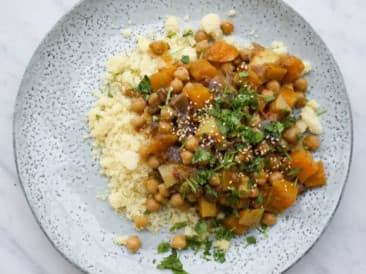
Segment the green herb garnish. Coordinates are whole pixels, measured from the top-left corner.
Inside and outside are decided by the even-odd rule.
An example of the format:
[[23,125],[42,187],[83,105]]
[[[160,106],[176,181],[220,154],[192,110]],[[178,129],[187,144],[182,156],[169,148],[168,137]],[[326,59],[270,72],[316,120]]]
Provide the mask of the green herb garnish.
[[273,96],[265,96],[264,99],[266,103],[269,103],[275,100],[275,97]]
[[164,258],[157,267],[159,269],[170,269],[175,274],[188,274],[183,268],[183,266],[179,258],[178,258],[176,250],[173,249],[171,254],[167,257]]
[[95,116],[96,120],[99,120],[103,117],[99,114],[96,114]]
[[178,222],[176,223],[170,227],[170,232],[173,232],[177,230],[187,226],[187,222]]
[[143,213],[145,215],[150,215],[151,213],[152,212],[146,209]]
[[256,244],[257,242],[256,238],[253,236],[248,236],[246,239],[246,244],[245,248],[249,246],[250,245]]
[[201,162],[209,162],[213,160],[215,160],[215,158],[213,154],[204,149],[198,149],[194,154],[192,160],[192,164],[195,164]]
[[273,136],[274,137],[278,138],[280,137],[282,132],[285,128],[283,124],[281,122],[275,121],[276,122],[271,122],[265,125],[264,128],[265,132]]
[[177,33],[176,32],[172,32],[166,35],[166,37],[170,39],[174,37]]
[[181,58],[181,62],[184,64],[188,64],[190,61],[190,57],[187,55],[183,55]]
[[291,170],[287,173],[287,176],[292,177],[297,175],[304,170],[302,169],[304,168],[298,167],[296,168],[295,168]]
[[263,198],[262,194],[259,194],[257,197],[256,201],[259,206],[263,205]]
[[211,197],[216,198],[218,197],[218,194],[216,190],[209,184],[205,184],[204,188],[205,190],[205,194]]
[[109,98],[113,98],[113,95],[109,90],[107,95]]
[[246,71],[242,71],[238,73],[240,78],[245,78],[249,76],[249,73]]
[[185,31],[182,36],[185,37],[190,36],[194,34],[192,29],[189,29]]
[[152,93],[152,89],[150,80],[148,76],[146,74],[140,82],[135,90],[140,93],[144,95],[147,97]]
[[162,242],[158,245],[157,249],[158,253],[163,253],[168,252],[170,248],[170,244],[167,242]]
[[326,113],[327,111],[327,109],[321,109],[323,110],[318,110],[316,114],[318,115],[316,116],[320,116]]
[[221,263],[224,263],[226,259],[225,258],[225,252],[222,250],[218,248],[216,248],[213,253],[213,257],[215,261],[217,261]]

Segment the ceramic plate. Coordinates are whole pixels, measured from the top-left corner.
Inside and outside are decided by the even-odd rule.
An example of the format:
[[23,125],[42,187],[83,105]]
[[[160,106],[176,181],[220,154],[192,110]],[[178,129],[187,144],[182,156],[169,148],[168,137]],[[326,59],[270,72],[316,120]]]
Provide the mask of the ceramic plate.
[[[92,91],[97,89],[107,58],[134,45],[133,39],[125,39],[120,33],[121,27],[130,27],[134,34],[145,33],[153,28],[162,29],[165,15],[190,16],[190,24],[195,27],[203,15],[214,11],[224,17],[230,9],[234,8],[237,14],[233,19],[236,29],[236,36],[246,39],[254,39],[268,46],[272,40],[282,40],[293,53],[312,63],[313,70],[310,74],[310,98],[316,99],[322,107],[328,110],[321,118],[324,128],[321,150],[315,155],[324,161],[329,181],[326,187],[309,191],[298,199],[297,204],[280,217],[277,225],[270,229],[268,239],[254,231],[258,240],[257,244],[244,249],[244,237],[236,239],[230,249],[225,264],[207,262],[187,252],[181,258],[188,273],[277,273],[285,271],[308,251],[324,230],[338,205],[347,177],[352,149],[352,125],[350,108],[342,76],[331,54],[321,39],[303,18],[282,2],[271,0],[190,1],[142,0],[129,1],[107,0],[102,1],[92,0],[81,2],[59,21],[42,42],[34,54],[24,75],[17,99],[14,121],[14,139],[16,160],[19,177],[30,205],[42,228],[56,248],[67,258],[77,266],[88,273],[159,273],[152,261],[161,257],[156,254],[156,246],[164,237],[164,232],[155,236],[148,233],[142,233],[143,248],[135,255],[131,255],[124,249],[113,244],[113,238],[117,235],[134,233],[133,225],[122,216],[115,214],[104,201],[96,199],[96,195],[105,192],[107,180],[98,173],[99,166],[92,159],[91,141],[83,138],[87,131],[86,115],[94,100]],[[248,35],[254,29],[255,37]]]

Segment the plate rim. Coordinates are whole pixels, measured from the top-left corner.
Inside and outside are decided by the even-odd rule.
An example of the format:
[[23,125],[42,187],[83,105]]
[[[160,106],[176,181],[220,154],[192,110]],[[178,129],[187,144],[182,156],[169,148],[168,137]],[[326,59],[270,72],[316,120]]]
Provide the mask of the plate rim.
[[[343,74],[331,50],[311,24],[305,19],[301,13],[296,10],[289,4],[283,0],[273,0],[275,4],[283,7],[291,12],[296,14],[299,18],[305,22],[316,37],[330,53],[330,57],[335,65],[335,70],[339,76],[345,92],[345,103],[349,116],[349,137],[350,141],[349,148],[349,152],[347,156],[348,161],[347,170],[338,200],[328,219],[318,235],[307,249],[279,273],[286,273],[291,269],[306,255],[311,251],[325,233],[332,221],[339,207],[345,191],[345,188],[348,183],[353,159],[354,139],[354,126],[352,108],[346,84]],[[54,29],[65,21],[71,12],[89,0],[79,0],[62,14],[62,15],[50,28],[38,44],[36,48],[33,52],[24,70],[17,92],[15,100],[12,118],[12,140],[14,163],[15,161],[16,174],[26,201],[36,222],[47,239],[52,246],[64,259],[81,272],[89,274],[87,270],[82,268],[75,260],[69,257],[63,252],[59,248],[46,231],[37,215],[34,207],[32,206],[20,175],[20,168],[17,156],[17,147],[15,126],[18,112],[16,111],[22,91],[21,90],[25,80],[24,77],[30,68],[30,65],[43,44],[52,33]],[[260,0],[264,2],[268,0]]]

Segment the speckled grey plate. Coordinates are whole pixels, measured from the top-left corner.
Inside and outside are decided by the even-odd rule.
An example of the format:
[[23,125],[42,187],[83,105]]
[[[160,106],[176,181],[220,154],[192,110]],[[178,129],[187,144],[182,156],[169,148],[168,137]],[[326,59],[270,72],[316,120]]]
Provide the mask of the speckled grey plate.
[[156,245],[165,236],[142,233],[143,248],[135,255],[128,254],[125,249],[114,245],[112,241],[115,235],[133,233],[133,225],[123,217],[116,215],[105,202],[96,199],[97,194],[104,192],[107,181],[98,174],[98,165],[92,160],[90,140],[82,139],[87,132],[86,114],[94,100],[91,92],[97,88],[107,57],[133,46],[133,42],[125,39],[120,35],[119,28],[128,26],[128,20],[132,21],[131,27],[134,33],[144,33],[152,27],[162,28],[164,15],[190,15],[192,25],[208,12],[218,12],[224,17],[229,9],[236,8],[237,16],[233,18],[237,36],[247,38],[250,31],[254,29],[259,36],[256,40],[267,45],[274,39],[284,41],[291,51],[312,63],[314,71],[309,75],[311,86],[310,97],[315,98],[328,112],[321,117],[325,132],[322,136],[322,146],[317,156],[325,161],[329,184],[325,187],[311,191],[298,199],[296,205],[281,216],[277,225],[271,228],[269,240],[254,231],[258,239],[258,244],[244,249],[244,237],[236,240],[227,256],[227,262],[223,264],[204,261],[190,253],[182,256],[185,268],[191,273],[278,273],[287,269],[306,253],[319,237],[335,211],[347,178],[352,148],[352,125],[350,108],[342,76],[330,52],[320,38],[303,18],[282,2],[272,0],[208,1],[136,1],[91,0],[82,2],[60,20],[39,46],[29,64],[20,87],[15,110],[14,125],[14,142],[18,173],[30,205],[42,228],[56,248],[68,259],[83,270],[90,273],[158,273],[152,262],[153,258],[160,259],[156,254]]

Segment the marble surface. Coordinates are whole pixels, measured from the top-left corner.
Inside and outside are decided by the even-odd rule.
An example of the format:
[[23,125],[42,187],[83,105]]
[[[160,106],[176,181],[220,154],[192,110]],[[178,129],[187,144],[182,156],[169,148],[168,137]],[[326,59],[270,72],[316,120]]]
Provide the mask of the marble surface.
[[[65,260],[51,245],[39,227],[27,204],[16,176],[13,154],[12,139],[12,117],[16,94],[24,70],[34,50],[45,34],[63,14],[75,4],[78,0],[15,0],[9,1],[1,0],[0,6],[0,84],[2,97],[0,101],[0,267],[0,273],[9,274],[29,273],[40,274],[63,273],[76,274],[81,272]],[[343,72],[351,101],[354,120],[354,154],[350,177],[338,211],[325,233],[311,251],[299,262],[288,271],[289,274],[322,273],[340,274],[345,273],[353,274],[366,273],[366,242],[364,234],[366,227],[366,220],[364,210],[364,196],[366,192],[363,168],[366,157],[366,145],[363,141],[366,136],[366,110],[362,103],[366,96],[363,88],[364,66],[366,62],[366,32],[364,31],[366,6],[366,0],[285,0],[307,19],[323,38],[333,53]]]

